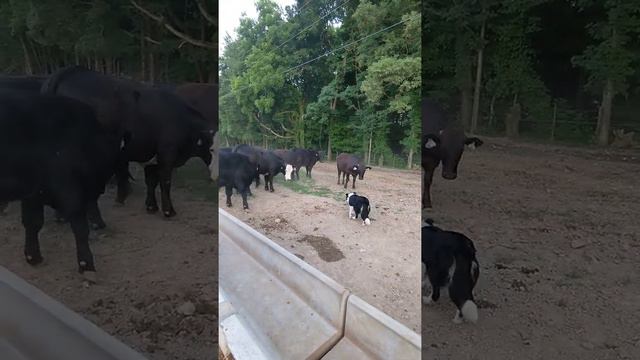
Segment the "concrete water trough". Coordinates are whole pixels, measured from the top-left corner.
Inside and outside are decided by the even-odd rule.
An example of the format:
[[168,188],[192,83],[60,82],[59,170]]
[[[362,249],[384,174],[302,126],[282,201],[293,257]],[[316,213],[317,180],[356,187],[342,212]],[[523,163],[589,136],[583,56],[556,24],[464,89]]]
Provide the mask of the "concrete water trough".
[[0,266],[0,360],[73,360],[77,359],[106,360],[143,360],[146,358],[128,347],[76,313],[72,311],[6,269]]
[[222,209],[219,209],[219,341],[222,353],[237,360],[256,359],[402,359],[421,359],[421,340],[419,335],[354,295],[347,289]]

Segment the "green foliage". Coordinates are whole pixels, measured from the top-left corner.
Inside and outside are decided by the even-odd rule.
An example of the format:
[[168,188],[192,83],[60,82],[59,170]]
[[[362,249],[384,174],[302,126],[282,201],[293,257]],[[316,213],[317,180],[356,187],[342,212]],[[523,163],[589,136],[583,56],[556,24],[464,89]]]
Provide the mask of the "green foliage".
[[[159,22],[146,16],[132,5],[131,0],[73,0],[67,1],[45,0],[0,0],[0,72],[48,74],[62,67],[75,64],[82,65],[101,72],[119,74],[145,81],[179,82],[188,81],[215,81],[216,63],[213,50],[193,44],[170,32]],[[161,16],[185,36],[204,42],[213,43],[217,37],[217,30],[207,21],[197,6],[196,0],[161,0],[157,1],[137,0],[139,4],[156,16]],[[217,8],[212,1],[204,1],[205,8],[211,16],[217,16]]]
[[603,6],[607,17],[602,21],[591,23],[588,29],[590,34],[596,42],[588,46],[583,53],[573,59],[574,64],[585,69],[589,76],[588,88],[597,94],[601,92],[604,83],[608,78],[614,82],[614,92],[626,94],[630,78],[634,74],[639,63],[638,51],[629,45],[633,39],[640,35],[640,3],[632,1],[621,1],[610,0],[602,2],[593,3],[583,0],[582,5],[587,8],[593,6]]
[[[257,2],[258,19],[242,19],[235,40],[228,40],[220,64],[222,96],[230,95],[220,103],[221,129],[231,142],[248,142],[288,147],[294,146],[327,150],[330,143],[332,155],[342,152],[350,152],[368,156],[369,145],[371,141],[371,161],[383,152],[416,153],[419,148],[419,133],[420,63],[420,20],[417,1],[395,0],[356,3],[341,1],[304,1],[282,10],[269,0],[261,0]],[[367,36],[402,20],[402,24],[374,36]],[[353,44],[338,51],[330,52],[348,44]],[[316,58],[312,63],[302,64]],[[306,6],[300,11],[303,2]]]

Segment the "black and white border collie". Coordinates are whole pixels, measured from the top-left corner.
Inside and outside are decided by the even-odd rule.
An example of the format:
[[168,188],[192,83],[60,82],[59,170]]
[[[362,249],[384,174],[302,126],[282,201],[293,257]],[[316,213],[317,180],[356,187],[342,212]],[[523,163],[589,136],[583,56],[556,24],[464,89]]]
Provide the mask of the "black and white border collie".
[[479,276],[479,266],[476,256],[476,252],[473,242],[463,234],[451,231],[445,231],[433,225],[433,221],[428,218],[422,228],[422,287],[424,291],[427,278],[431,285],[431,294],[423,297],[423,303],[432,304],[440,298],[440,291],[448,288],[449,297],[457,308],[453,322],[458,324],[463,322],[463,320],[475,323],[478,318],[478,310],[474,300],[472,291],[476,284]]
[[346,193],[346,201],[349,206],[349,219],[357,219],[359,215],[363,221],[363,225],[370,225],[370,221],[369,214],[371,209],[370,208],[369,200],[365,197],[357,195],[356,192]]

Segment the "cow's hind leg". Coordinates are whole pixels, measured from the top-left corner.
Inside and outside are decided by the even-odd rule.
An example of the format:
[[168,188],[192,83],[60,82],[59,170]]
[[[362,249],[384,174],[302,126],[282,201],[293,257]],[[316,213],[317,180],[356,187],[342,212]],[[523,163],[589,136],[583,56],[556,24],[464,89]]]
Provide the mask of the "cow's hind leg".
[[70,218],[71,227],[76,240],[76,246],[79,273],[94,272],[96,271],[92,252],[89,245],[89,226],[85,211],[75,211]]
[[31,265],[36,265],[42,262],[43,258],[40,251],[38,235],[44,224],[44,206],[40,199],[36,198],[32,198],[30,199],[26,199],[21,202],[21,209],[22,223],[25,229],[25,244],[24,253],[26,261]]
[[270,175],[269,178],[269,182],[270,192],[274,192],[273,181],[274,175]]
[[160,186],[161,190],[162,210],[165,217],[172,217],[176,215],[171,199],[170,194],[172,177],[173,167],[166,165],[161,168],[160,173]]
[[87,211],[87,216],[92,229],[96,230],[105,229],[106,225],[101,215],[101,213],[97,201],[92,201],[88,204]]
[[131,187],[129,180],[130,174],[128,161],[119,158],[116,168],[117,190],[116,203],[122,205],[125,201],[128,196],[132,192]]
[[338,179],[337,184],[340,185],[341,183],[341,172],[342,171],[338,170]]
[[271,177],[267,174],[264,175],[265,191],[269,191],[269,177]]
[[154,164],[145,166],[144,170],[145,176],[145,182],[147,189],[147,196],[145,202],[147,212],[153,213],[157,212],[159,208],[157,202],[155,191],[159,181],[158,166]]
[[248,210],[249,208],[249,206],[247,200],[247,194],[246,190],[244,191],[242,191],[241,194],[243,202],[243,209]]
[[347,183],[348,185],[350,175],[347,173],[343,173],[343,182],[345,190],[347,187]]
[[226,203],[227,207],[232,207],[231,197],[233,193],[233,186],[231,185],[226,185],[225,188],[226,199]]

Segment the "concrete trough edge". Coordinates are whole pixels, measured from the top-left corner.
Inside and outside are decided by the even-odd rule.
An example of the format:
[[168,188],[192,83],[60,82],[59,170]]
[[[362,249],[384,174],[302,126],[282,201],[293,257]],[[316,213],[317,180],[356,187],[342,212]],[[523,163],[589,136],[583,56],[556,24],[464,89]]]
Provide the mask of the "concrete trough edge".
[[[371,341],[376,342],[376,337],[380,337],[379,342],[388,342],[388,336],[397,337],[396,342],[404,343],[410,348],[417,350],[417,355],[416,359],[420,359],[421,341],[420,335],[373,306],[346,290],[343,294],[340,307],[341,311],[340,335],[323,354],[319,354],[321,357],[328,353],[344,338],[347,319],[350,314],[348,309],[352,306],[357,306],[362,314],[366,314],[371,320],[379,324],[384,329],[374,334],[368,334],[359,338],[355,343],[364,353],[369,353],[375,358],[382,356],[394,356],[393,352],[382,354],[374,349]],[[273,249],[278,255],[283,257],[287,260],[296,264],[300,270],[304,271],[336,290],[345,289],[340,284],[309,264],[305,262],[251,227],[223,210],[219,208],[219,214],[220,220],[219,231],[223,231],[225,224],[230,224],[241,229],[252,237],[254,241],[260,241]],[[241,335],[243,339],[230,339],[236,335],[232,332],[226,332],[221,329],[219,342],[223,353],[232,355],[238,360],[249,359],[249,357],[238,357],[233,348],[229,343],[244,344],[250,346],[256,345],[255,340],[251,338],[249,331]],[[241,314],[237,314],[235,309],[231,310],[227,309],[225,319],[240,315],[237,319],[241,319]],[[225,298],[224,291],[221,291],[221,298],[220,309],[224,308]],[[259,262],[261,258],[250,255]],[[247,250],[245,246],[239,245],[243,250]],[[221,324],[224,318],[219,317]],[[306,298],[310,298],[310,294],[306,294]]]
[[[128,360],[147,360],[144,356],[126,345],[77,313],[73,311],[16,275],[2,266],[0,266],[0,280],[18,293],[27,298],[34,304],[44,310],[54,318],[77,333],[103,351],[111,356],[115,359]],[[54,339],[56,334],[51,334]]]

